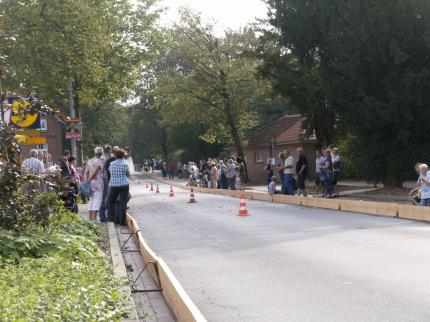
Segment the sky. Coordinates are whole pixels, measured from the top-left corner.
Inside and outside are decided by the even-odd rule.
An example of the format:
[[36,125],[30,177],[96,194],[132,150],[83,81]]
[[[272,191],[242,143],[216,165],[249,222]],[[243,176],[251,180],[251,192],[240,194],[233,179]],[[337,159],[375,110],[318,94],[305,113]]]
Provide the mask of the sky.
[[265,3],[261,0],[162,0],[161,3],[163,6],[168,8],[168,10],[161,19],[162,24],[167,25],[173,21],[177,20],[177,12],[180,7],[189,7],[194,11],[201,12],[206,21],[213,19],[216,24],[215,32],[220,33],[226,29],[237,29],[245,25],[250,22],[254,22],[256,17],[265,19],[267,11]]

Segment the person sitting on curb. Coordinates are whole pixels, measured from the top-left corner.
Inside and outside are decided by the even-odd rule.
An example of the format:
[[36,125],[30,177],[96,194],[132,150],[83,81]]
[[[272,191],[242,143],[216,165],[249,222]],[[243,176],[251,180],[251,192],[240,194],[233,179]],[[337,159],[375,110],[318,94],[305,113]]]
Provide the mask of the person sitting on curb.
[[[415,189],[414,187],[409,193],[409,200],[415,205],[419,205],[421,201],[421,186],[418,179]],[[420,176],[420,172],[419,168],[421,164],[422,163],[417,163],[415,166],[415,170],[418,176]]]
[[268,191],[269,195],[273,195],[272,196],[277,193],[276,188],[276,176],[273,176],[272,175],[271,180],[268,186]]

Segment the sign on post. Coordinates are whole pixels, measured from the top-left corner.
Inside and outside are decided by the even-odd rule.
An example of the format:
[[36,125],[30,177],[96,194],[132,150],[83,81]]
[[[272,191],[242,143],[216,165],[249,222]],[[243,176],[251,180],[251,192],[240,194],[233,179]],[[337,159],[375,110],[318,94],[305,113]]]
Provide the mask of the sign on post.
[[78,140],[82,137],[81,136],[80,132],[67,132],[65,133],[66,139],[73,139]]

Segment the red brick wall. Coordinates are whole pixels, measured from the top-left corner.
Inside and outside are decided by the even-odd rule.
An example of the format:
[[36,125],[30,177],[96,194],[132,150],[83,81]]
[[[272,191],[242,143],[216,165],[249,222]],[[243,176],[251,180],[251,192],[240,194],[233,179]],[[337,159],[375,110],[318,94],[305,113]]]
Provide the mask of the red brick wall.
[[[62,145],[61,128],[60,124],[54,116],[50,115],[47,118],[47,131],[41,131],[41,135],[47,138],[48,149],[48,153],[52,154],[52,161],[56,162],[60,159],[62,152]],[[31,149],[37,149],[37,145],[21,145],[21,153],[23,159],[28,158]]]
[[[266,161],[270,156],[270,149],[267,147],[263,147],[261,148],[245,149],[244,153],[245,153],[246,160],[248,172],[249,177],[252,182],[264,182],[266,173],[263,169],[265,167]],[[309,169],[308,170],[308,176],[313,178],[315,173],[315,151],[313,143],[306,143],[304,144],[291,144],[279,146],[276,146],[274,150],[275,155],[274,156],[278,163],[278,156],[281,151],[288,150],[292,154],[295,159],[297,158],[296,153],[296,149],[299,147],[303,147],[306,157],[307,157]],[[256,151],[261,152],[262,158],[261,162],[256,162]],[[231,150],[232,155],[237,156],[236,149]],[[279,175],[276,172],[275,175]]]

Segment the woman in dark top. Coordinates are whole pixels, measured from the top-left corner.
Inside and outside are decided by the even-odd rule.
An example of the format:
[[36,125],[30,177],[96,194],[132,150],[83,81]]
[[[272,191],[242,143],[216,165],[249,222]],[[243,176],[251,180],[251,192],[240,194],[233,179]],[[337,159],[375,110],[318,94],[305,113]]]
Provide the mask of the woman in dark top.
[[285,155],[283,152],[279,154],[279,160],[277,165],[277,169],[281,183],[281,190],[282,194],[286,195],[287,193],[286,186],[284,182],[284,178],[285,160]]
[[238,156],[236,160],[237,162],[238,172],[240,179],[240,185],[239,190],[245,191],[245,187],[247,182],[247,178],[245,168],[245,166],[242,159],[239,157]]
[[297,180],[298,196],[302,195],[306,197],[307,193],[305,183],[307,178],[307,174],[308,164],[306,156],[305,157],[303,148],[299,147],[297,150],[297,153],[298,159],[296,163],[296,170]]
[[266,172],[266,177],[267,185],[269,185],[272,179],[273,175],[273,166],[271,165],[271,161],[270,157],[267,161],[266,165],[263,170],[267,171]]

